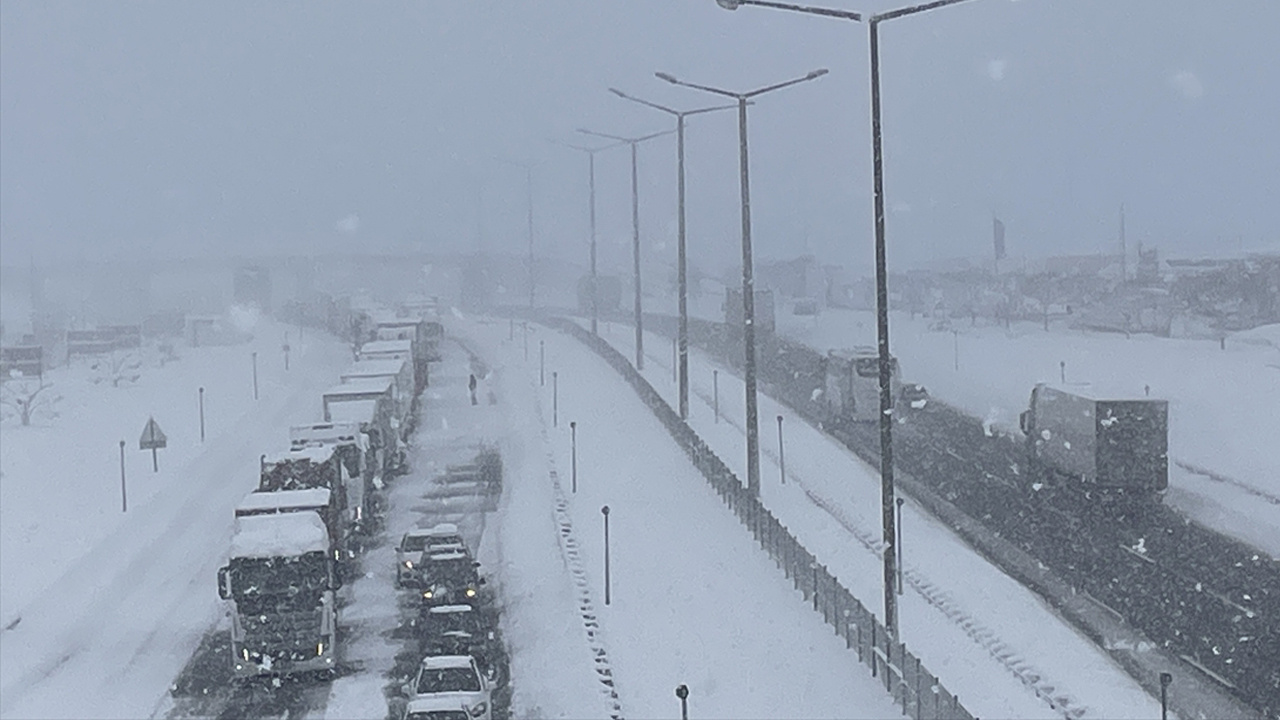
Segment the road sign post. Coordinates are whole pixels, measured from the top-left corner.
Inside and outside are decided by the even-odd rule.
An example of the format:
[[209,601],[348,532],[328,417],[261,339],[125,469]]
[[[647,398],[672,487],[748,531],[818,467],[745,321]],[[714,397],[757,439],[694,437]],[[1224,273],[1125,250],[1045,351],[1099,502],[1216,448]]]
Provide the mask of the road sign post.
[[125,464],[124,449],[126,444],[124,440],[119,441],[120,457],[120,469],[122,500],[122,512],[127,512],[127,498],[125,472]]
[[608,505],[604,505],[601,509],[604,525],[604,573],[605,605],[608,606],[611,602],[611,596],[609,538],[609,519],[610,509]]
[[139,446],[142,450],[151,450],[153,461],[153,472],[158,472],[158,467],[157,450],[167,446],[167,438],[156,422],[153,417],[149,417],[140,437]]

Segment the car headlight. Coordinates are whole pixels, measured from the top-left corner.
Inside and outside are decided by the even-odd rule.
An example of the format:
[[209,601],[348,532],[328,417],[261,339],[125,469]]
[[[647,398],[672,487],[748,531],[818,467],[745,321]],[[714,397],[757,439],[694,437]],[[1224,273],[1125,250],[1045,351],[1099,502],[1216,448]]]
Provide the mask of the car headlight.
[[425,590],[422,595],[424,599],[432,599],[434,595],[432,590]]
[[472,598],[476,596],[477,592],[474,588],[468,587],[466,590],[466,595],[468,598]]
[[413,568],[413,562],[409,560],[405,560],[403,564],[406,568],[411,569]]
[[478,717],[484,714],[487,709],[486,703],[482,702],[474,706],[467,709],[469,713],[472,717]]

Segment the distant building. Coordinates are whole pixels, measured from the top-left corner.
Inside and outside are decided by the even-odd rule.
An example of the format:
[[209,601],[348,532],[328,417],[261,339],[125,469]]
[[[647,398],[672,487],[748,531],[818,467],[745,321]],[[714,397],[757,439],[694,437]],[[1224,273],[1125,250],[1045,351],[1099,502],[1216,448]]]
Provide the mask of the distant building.
[[267,267],[255,266],[243,266],[236,269],[234,276],[233,291],[234,302],[239,305],[251,305],[257,307],[263,314],[270,314],[272,297],[270,272]]

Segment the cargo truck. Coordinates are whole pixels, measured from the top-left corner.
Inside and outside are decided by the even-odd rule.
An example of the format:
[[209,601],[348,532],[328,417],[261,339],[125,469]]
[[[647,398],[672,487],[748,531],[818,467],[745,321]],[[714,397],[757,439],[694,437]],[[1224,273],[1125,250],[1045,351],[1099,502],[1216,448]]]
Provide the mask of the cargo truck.
[[326,423],[355,422],[367,437],[375,459],[375,476],[384,478],[398,471],[403,465],[403,459],[398,440],[399,421],[395,416],[395,404],[392,398],[391,381],[385,378],[364,378],[333,387],[323,394],[323,416]]
[[372,492],[374,482],[375,458],[370,457],[371,451],[368,437],[361,431],[359,422],[339,422],[335,423],[318,423],[290,426],[291,451],[299,451],[311,448],[333,448],[341,463],[344,471],[348,507],[355,513],[355,522],[360,525],[371,510]]
[[309,672],[333,673],[338,663],[337,633],[338,619],[335,591],[342,585],[329,549],[330,539],[323,521],[314,511],[238,517],[228,564],[218,570],[218,594],[228,602],[231,619],[231,654],[233,675],[238,679],[261,675],[285,675]]
[[1074,389],[1070,391],[1039,383],[1031,393],[1029,409],[1020,414],[1020,427],[1026,439],[1026,447],[1032,481],[1087,495],[1157,497],[1168,487],[1168,456],[1167,401],[1147,398],[1124,399],[1089,397]]

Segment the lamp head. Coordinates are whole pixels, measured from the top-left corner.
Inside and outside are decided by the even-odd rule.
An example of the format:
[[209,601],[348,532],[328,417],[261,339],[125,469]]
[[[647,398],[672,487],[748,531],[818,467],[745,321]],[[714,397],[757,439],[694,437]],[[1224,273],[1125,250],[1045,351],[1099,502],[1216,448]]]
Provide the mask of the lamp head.
[[724,9],[731,10],[737,10],[741,5],[740,0],[716,0],[718,5]]
[[822,69],[814,70],[807,74],[806,80],[812,80],[821,77],[829,72],[829,70],[825,68],[820,68]]
[[673,76],[667,73],[661,72],[655,72],[655,76],[660,79],[673,84],[678,83],[678,80]]
[[626,98],[627,96],[621,91],[615,88],[611,87],[607,89],[613,94],[619,97]]

